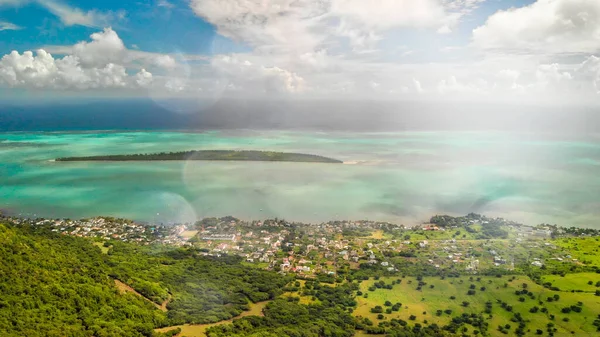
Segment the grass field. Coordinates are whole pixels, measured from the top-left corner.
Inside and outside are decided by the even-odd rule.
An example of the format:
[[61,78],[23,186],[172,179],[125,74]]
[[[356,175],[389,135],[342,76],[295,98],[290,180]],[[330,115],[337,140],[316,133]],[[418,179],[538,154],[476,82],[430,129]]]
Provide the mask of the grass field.
[[590,237],[586,238],[569,238],[554,240],[553,243],[562,248],[568,251],[573,258],[578,259],[582,263],[592,266],[596,266],[600,267],[600,238],[596,237]]
[[93,245],[97,246],[101,250],[103,254],[107,254],[109,250],[109,248],[108,247],[104,247],[103,242],[94,242]]
[[189,324],[158,329],[155,330],[158,332],[166,332],[177,328],[181,328],[181,333],[176,336],[195,337],[206,337],[205,333],[207,329],[211,327],[220,325],[230,323],[235,319],[237,319],[248,316],[261,316],[263,315],[262,311],[269,301],[264,302],[250,304],[250,310],[244,312],[238,316],[233,319],[222,321],[217,323],[209,324],[205,324],[189,325]]
[[[416,290],[418,282],[415,278],[409,277],[402,279],[402,283],[394,285],[392,290],[380,289],[369,292],[368,288],[378,281],[373,280],[365,281],[361,284],[361,292],[368,294],[368,298],[357,297],[358,307],[353,313],[358,316],[367,317],[377,324],[377,314],[369,312],[372,307],[379,305],[386,309],[384,302],[389,301],[393,304],[398,302],[402,303],[401,311],[383,315],[385,319],[398,318],[407,321],[411,324],[417,322],[421,323],[425,320],[442,325],[449,323],[452,317],[464,313],[483,313],[486,301],[492,301],[492,315],[484,314],[488,319],[489,333],[493,336],[506,336],[497,330],[498,325],[510,324],[513,331],[519,324],[509,321],[517,311],[528,322],[526,330],[530,330],[525,336],[535,336],[536,329],[546,330],[546,324],[552,322],[558,330],[554,336],[572,336],[572,331],[577,336],[598,336],[596,329],[591,323],[600,312],[600,297],[584,293],[558,292],[551,291],[540,286],[523,276],[509,282],[509,277],[481,277],[481,281],[471,280],[464,276],[460,278],[448,278],[442,281],[439,277],[424,278],[423,281],[427,283],[420,292]],[[583,304],[582,312],[565,314],[561,313],[561,309],[566,306],[576,305],[580,300]],[[517,296],[514,291],[523,289],[523,284],[527,284],[527,290],[533,292],[534,300],[526,295]],[[548,313],[530,313],[529,309],[535,306],[548,308]],[[508,313],[496,300],[501,300],[512,306],[514,311]],[[444,313],[439,317],[435,315],[438,309],[442,310],[451,309],[453,314],[449,315]],[[476,295],[467,295],[470,284],[476,285]],[[547,302],[546,298],[557,294],[561,297],[559,301]],[[380,278],[387,284],[400,278]],[[465,308],[460,304],[464,301],[471,303]],[[409,319],[410,314],[417,317],[413,323]],[[568,317],[570,322],[564,322],[563,317]],[[525,298],[524,302],[519,302],[519,297]],[[555,315],[555,320],[550,319],[551,314]],[[486,287],[486,291],[481,291],[480,287]],[[469,326],[469,332],[474,329]],[[456,296],[454,300],[449,296]]]
[[196,230],[187,230],[189,231],[184,231],[181,235],[183,238],[190,239],[197,235],[197,233],[200,231]]
[[[600,274],[596,273],[578,273],[574,274],[566,274],[563,278],[559,275],[547,275],[542,278],[543,282],[551,282],[553,286],[558,287],[561,291],[580,290],[586,292],[594,292],[598,289],[600,289],[600,287],[596,287],[595,284],[600,281]],[[591,280],[592,285],[587,284]]]

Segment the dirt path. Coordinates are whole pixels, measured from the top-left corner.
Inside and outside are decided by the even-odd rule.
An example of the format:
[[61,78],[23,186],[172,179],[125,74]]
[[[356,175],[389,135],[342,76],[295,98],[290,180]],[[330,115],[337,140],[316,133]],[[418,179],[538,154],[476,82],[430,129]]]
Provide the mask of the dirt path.
[[167,306],[170,302],[172,298],[171,294],[168,294],[168,298],[160,305],[160,308],[163,312],[167,312],[168,311]]
[[162,311],[165,312],[167,311],[167,305],[171,299],[171,295],[169,295],[169,298],[160,305],[152,301],[144,296],[128,285],[116,279],[114,279],[115,284],[121,293],[129,292],[134,294],[142,298],[151,303],[157,308]]

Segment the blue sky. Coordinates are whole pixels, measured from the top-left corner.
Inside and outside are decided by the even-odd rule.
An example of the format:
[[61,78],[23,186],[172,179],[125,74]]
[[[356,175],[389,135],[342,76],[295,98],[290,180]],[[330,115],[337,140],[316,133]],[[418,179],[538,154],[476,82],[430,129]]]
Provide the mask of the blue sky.
[[[34,97],[46,94],[77,95],[119,95],[230,96],[333,97],[342,96],[401,99],[418,95],[424,99],[454,98],[471,99],[534,99],[557,92],[570,94],[563,99],[580,99],[581,94],[594,103],[600,87],[600,62],[596,58],[600,45],[600,2],[595,0],[336,0],[150,0],[143,1],[0,0],[0,55],[5,55],[0,64],[0,85],[5,93],[16,88],[21,95]],[[49,55],[35,54],[41,48]]]
[[[212,25],[192,13],[187,1],[173,1],[167,2],[174,7],[158,6],[161,1],[132,1],[105,0],[101,1],[60,1],[73,9],[79,9],[84,12],[93,11],[104,12],[124,12],[125,18],[111,20],[105,23],[118,31],[121,38],[128,46],[135,45],[144,50],[156,52],[167,52],[178,50],[188,53],[210,53],[214,39],[224,48],[223,53],[242,50],[242,46],[218,35]],[[93,33],[104,27],[88,27],[80,25],[65,25],[60,18],[35,1],[27,2],[23,0],[21,5],[15,7],[6,5],[0,8],[0,21],[10,22],[22,28],[17,30],[7,30],[0,32],[0,52],[5,54],[13,50],[34,50],[45,45],[71,45],[86,39]]]

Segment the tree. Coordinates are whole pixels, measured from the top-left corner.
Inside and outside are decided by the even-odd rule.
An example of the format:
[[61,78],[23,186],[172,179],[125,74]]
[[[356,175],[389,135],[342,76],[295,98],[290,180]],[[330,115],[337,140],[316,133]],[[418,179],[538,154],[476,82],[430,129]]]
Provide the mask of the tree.
[[379,306],[376,306],[370,309],[371,313],[381,313],[383,312],[383,308],[382,307],[378,305]]
[[467,307],[471,304],[467,301],[463,301],[461,305],[464,307]]

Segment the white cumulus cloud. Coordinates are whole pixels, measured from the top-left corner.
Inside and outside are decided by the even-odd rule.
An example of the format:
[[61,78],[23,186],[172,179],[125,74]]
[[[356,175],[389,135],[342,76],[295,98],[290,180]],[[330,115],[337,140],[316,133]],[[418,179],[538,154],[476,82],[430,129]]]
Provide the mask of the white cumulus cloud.
[[62,51],[66,55],[57,59],[44,49],[38,49],[35,53],[31,51],[20,52],[14,51],[0,58],[0,84],[11,87],[18,87],[32,89],[68,90],[87,90],[92,89],[127,88],[132,89],[149,86],[154,82],[152,73],[143,68],[134,75],[129,75],[128,68],[124,63],[128,58],[126,48],[116,32],[109,28],[105,28],[102,32],[98,32],[91,35],[91,41],[83,41]]
[[528,6],[499,11],[488,18],[484,25],[477,28],[473,31],[473,43],[480,48],[507,51],[541,52],[550,53],[592,53],[600,51],[600,0],[538,0]]

